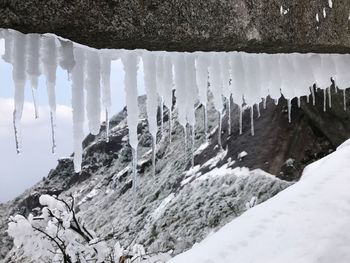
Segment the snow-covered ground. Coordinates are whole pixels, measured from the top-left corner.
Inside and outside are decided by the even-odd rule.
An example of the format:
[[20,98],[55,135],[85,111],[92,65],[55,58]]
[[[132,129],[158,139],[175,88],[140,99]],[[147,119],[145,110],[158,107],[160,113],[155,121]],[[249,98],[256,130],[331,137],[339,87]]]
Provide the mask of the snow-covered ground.
[[333,153],[322,159],[310,165],[306,168],[300,181],[267,201],[254,207],[222,228],[216,233],[211,235],[188,251],[181,254],[169,261],[169,263],[230,263],[234,262],[245,263],[286,263],[290,262],[305,263],[329,263],[333,262],[340,263],[350,262],[350,193],[349,189],[350,181],[350,139]]

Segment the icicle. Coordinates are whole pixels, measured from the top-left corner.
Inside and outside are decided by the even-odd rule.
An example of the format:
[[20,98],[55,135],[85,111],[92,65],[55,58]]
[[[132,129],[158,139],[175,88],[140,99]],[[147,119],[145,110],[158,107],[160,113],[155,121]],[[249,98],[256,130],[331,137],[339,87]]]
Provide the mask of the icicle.
[[169,119],[169,141],[172,142],[172,111],[171,107],[168,111]]
[[43,43],[42,44],[42,52],[41,56],[42,60],[43,72],[46,78],[46,84],[49,103],[50,109],[51,130],[52,138],[52,153],[55,153],[56,144],[55,139],[55,130],[56,100],[55,90],[56,80],[57,59],[56,49],[56,45],[55,38],[51,36],[44,36],[42,39]]
[[328,87],[327,89],[329,101],[329,108],[333,107],[332,106],[331,90],[331,87]]
[[109,132],[110,128],[109,119],[109,111],[106,107],[105,112],[105,117],[106,131],[106,135],[105,139],[108,144],[109,141]]
[[326,111],[326,102],[327,90],[325,89],[322,91],[324,92],[323,96],[324,94],[324,98],[323,109],[325,113]]
[[186,91],[186,78],[185,63],[186,63],[184,54],[180,53],[176,53],[175,56],[174,63],[175,79],[175,83],[176,93],[175,91],[176,99],[176,103],[178,111],[178,121],[185,131],[185,136],[186,134],[186,122],[187,124],[186,117],[187,96]]
[[40,70],[39,65],[40,57],[40,35],[36,34],[29,34],[25,37],[27,37],[27,44],[28,42],[27,51],[27,61],[26,70],[31,82],[31,89],[35,115],[36,120],[39,116],[36,98],[36,94],[38,86],[38,79],[41,73]]
[[34,115],[35,119],[38,119],[39,117],[38,106],[37,108],[36,93],[37,89],[33,87],[31,89],[33,103],[34,109]]
[[222,145],[222,141],[221,136],[222,138],[221,134],[222,136],[222,116],[221,112],[218,112],[219,117],[219,121],[218,136],[218,145],[221,151],[223,149]]
[[212,91],[215,109],[219,112],[221,113],[223,109],[222,92],[222,85],[220,68],[220,57],[216,53],[212,53],[211,59],[212,57],[211,63],[209,67],[210,85],[210,90]]
[[221,76],[222,80],[221,79],[222,87],[222,95],[225,97],[227,106],[226,114],[228,115],[228,135],[231,135],[231,90],[232,90],[230,86],[231,82],[231,77],[230,75],[232,71],[231,69],[231,65],[229,57],[227,53],[223,52],[224,53],[219,53],[220,55]]
[[102,99],[103,105],[105,109],[105,114],[106,134],[106,142],[109,142],[109,115],[111,104],[111,99],[110,80],[111,66],[111,62],[110,57],[105,54],[100,54],[101,72],[102,92]]
[[261,117],[260,108],[260,103],[257,103],[256,105],[257,109],[258,117],[259,119]]
[[310,94],[306,95],[307,102],[309,105],[310,101],[310,95],[308,95]]
[[228,99],[228,134],[231,135],[231,95]]
[[251,125],[251,135],[254,136],[254,108],[253,104],[250,108]]
[[132,178],[133,194],[133,199],[134,205],[133,203],[134,210],[136,206],[137,194],[137,157],[137,149],[132,148],[132,174],[133,180]]
[[302,107],[301,106],[301,98],[299,97],[297,98],[298,108]]
[[207,110],[207,106],[203,106],[203,117],[204,121],[203,119],[204,123],[204,134],[206,141],[208,138],[208,125]]
[[13,35],[13,52],[9,58],[13,65],[13,78],[15,89],[14,102],[15,100],[15,108],[13,114],[13,121],[15,137],[16,149],[17,154],[21,154],[21,121],[23,109],[24,101],[24,88],[26,79],[25,70],[25,56],[26,38],[22,33],[14,32]]
[[161,123],[160,128],[161,137],[163,137],[164,123],[164,96],[165,91],[164,78],[165,78],[164,73],[165,73],[164,66],[164,52],[157,52],[158,56],[156,58],[156,85],[157,91],[160,99],[159,103],[160,111],[160,119]]
[[194,166],[194,153],[195,137],[195,130],[193,125],[191,128],[191,168],[195,167]]
[[[157,134],[157,120],[158,100],[157,87],[156,74],[157,70],[156,65],[156,57],[154,53],[150,52],[145,52],[142,57],[143,63],[144,80],[145,88],[147,96],[147,103],[146,107],[147,111],[147,118],[149,127],[149,131],[152,137],[153,145],[152,151],[152,155],[154,160],[153,165],[153,172],[155,172],[155,162]],[[155,176],[155,173],[152,175]]]
[[267,98],[265,98],[267,97],[263,98],[263,109],[265,110],[267,106]]
[[[5,41],[5,51],[3,56],[2,57],[4,61],[11,64],[12,62],[13,54],[14,42],[13,35],[9,30],[5,30],[4,29],[3,34]],[[17,31],[16,34],[18,33]]]
[[241,136],[242,132],[242,128],[243,114],[243,110],[241,104],[239,107],[239,133]]
[[196,57],[192,54],[187,54],[185,68],[186,66],[186,90],[187,94],[186,99],[186,120],[191,127],[195,127],[195,113],[194,108],[197,98],[198,91],[197,86],[196,79],[195,58]]
[[152,138],[152,175],[155,176],[156,174],[156,151],[157,143],[155,138],[153,136]]
[[101,120],[100,119],[101,109],[100,95],[101,97],[100,85],[101,75],[100,60],[97,51],[87,50],[86,53],[86,62],[85,87],[87,91],[86,104],[86,108],[88,123],[88,127],[91,134],[96,135],[99,133]]
[[172,125],[172,113],[173,93],[172,91],[173,87],[173,69],[170,55],[167,54],[163,56],[164,73],[163,94],[164,104],[167,108],[168,109],[169,121],[169,139],[171,143]]
[[347,110],[346,99],[346,89],[344,89],[343,92],[343,96],[344,110],[345,112]]
[[50,111],[50,118],[51,128],[52,148],[52,153],[55,154],[56,147],[55,134],[55,126],[56,128],[55,123],[56,123],[55,114],[53,111]]
[[128,112],[127,119],[129,134],[129,143],[132,148],[132,162],[133,182],[134,207],[136,203],[137,179],[137,148],[138,142],[137,131],[139,110],[138,109],[138,100],[137,79],[137,75],[139,59],[136,53],[131,51],[127,51],[123,54],[122,59],[123,67],[125,72],[124,83],[125,87],[126,99],[126,103]]
[[312,97],[313,105],[314,107],[316,102],[315,91],[314,86],[313,86],[311,87],[310,88]]
[[208,87],[208,69],[210,61],[208,56],[204,53],[200,52],[196,60],[196,80],[198,89],[198,93],[199,101],[203,106],[204,115],[203,113],[204,121],[203,119],[204,124],[204,128],[205,138],[207,138],[207,107],[207,103],[208,97],[207,99]]
[[161,128],[160,126],[161,137],[163,137],[164,125],[164,101],[163,97],[161,97],[160,102],[160,108]]
[[187,162],[188,158],[188,152],[187,154],[188,146],[188,141],[187,128],[187,124],[183,127],[184,129],[184,133],[185,149],[185,159]]
[[83,150],[82,146],[82,142],[84,138],[84,118],[85,114],[84,103],[85,100],[84,95],[84,73],[85,57],[84,50],[80,48],[76,48],[74,51],[74,56],[77,62],[76,66],[72,70],[72,100],[73,126],[73,131],[74,167],[75,172],[80,172],[81,170],[82,154]]
[[71,41],[67,41],[60,39],[58,39],[60,44],[59,49],[59,65],[60,65],[62,69],[66,70],[68,75],[68,80],[69,78],[69,73],[71,73],[76,63],[74,59],[73,48],[73,44]]
[[291,122],[291,113],[292,109],[291,105],[292,107],[291,100],[292,99],[288,99],[288,103],[287,101],[288,105],[288,118],[290,124]]

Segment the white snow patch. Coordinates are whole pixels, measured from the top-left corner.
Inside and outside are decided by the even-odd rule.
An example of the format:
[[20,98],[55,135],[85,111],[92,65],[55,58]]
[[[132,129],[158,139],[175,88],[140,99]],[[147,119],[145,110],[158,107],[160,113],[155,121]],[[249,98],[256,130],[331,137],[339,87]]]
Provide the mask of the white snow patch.
[[239,161],[243,161],[241,160],[249,154],[245,151],[242,151],[242,152],[238,154],[237,158]]
[[210,159],[205,163],[204,162],[203,167],[205,167],[209,166],[210,169],[214,168],[218,162],[222,160],[222,159],[226,157],[228,150],[229,149],[225,149],[227,150],[221,151],[214,157]]
[[162,214],[165,210],[167,205],[174,199],[175,195],[176,194],[172,193],[167,197],[166,197],[154,211],[152,214],[152,218],[154,219],[158,219]]
[[328,4],[331,9],[333,7],[333,3],[332,0],[328,0]]
[[209,142],[204,142],[206,143],[201,144],[195,152],[194,155],[198,155],[202,153],[209,145]]

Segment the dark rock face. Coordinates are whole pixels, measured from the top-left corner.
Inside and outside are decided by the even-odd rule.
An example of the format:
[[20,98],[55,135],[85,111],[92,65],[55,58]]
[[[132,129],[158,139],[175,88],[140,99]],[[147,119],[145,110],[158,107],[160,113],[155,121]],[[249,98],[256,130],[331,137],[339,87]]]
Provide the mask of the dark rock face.
[[[180,51],[223,51],[242,50],[250,52],[291,52],[346,53],[350,51],[349,17],[350,4],[348,0],[335,0],[331,9],[328,5],[328,0],[297,0],[293,1],[279,0],[239,0],[235,1],[219,0],[202,1],[194,0],[102,0],[96,1],[74,0],[67,1],[61,0],[49,0],[45,1],[37,0],[26,1],[0,0],[0,28],[12,28],[27,33],[54,33],[58,35],[89,46],[99,48],[114,48]],[[288,12],[282,16],[281,7]],[[320,21],[315,21],[317,13]],[[326,17],[322,15],[325,7]]]

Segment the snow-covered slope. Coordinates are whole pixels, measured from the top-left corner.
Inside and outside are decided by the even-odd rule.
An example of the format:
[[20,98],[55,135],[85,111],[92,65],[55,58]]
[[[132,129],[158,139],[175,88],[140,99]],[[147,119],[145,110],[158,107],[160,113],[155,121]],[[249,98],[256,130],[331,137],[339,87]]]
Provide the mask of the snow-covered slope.
[[332,262],[343,263],[349,262],[350,256],[349,244],[350,240],[350,193],[349,189],[350,181],[350,140],[338,147],[337,151],[310,165],[306,168],[300,181],[269,200],[251,209],[222,228],[217,232],[195,246],[190,250],[172,259],[169,263],[230,263],[234,262],[245,263],[279,263],[283,262],[314,263],[328,263]]
[[[206,143],[204,138],[202,108],[197,109],[197,125],[194,149],[200,148],[195,154],[195,169],[191,170],[191,142],[189,138],[186,151],[182,127],[176,120],[176,112],[173,121],[172,141],[169,141],[169,118],[164,118],[164,134],[158,133],[156,168],[156,176],[153,175],[151,147],[152,143],[146,120],[146,110],[145,97],[139,97],[139,105],[142,122],[138,125],[139,135],[138,169],[136,197],[133,190],[133,179],[131,171],[131,150],[128,142],[125,110],[111,120],[109,143],[105,139],[105,130],[103,126],[99,135],[95,136],[89,135],[84,141],[83,164],[81,173],[75,174],[72,157],[61,159],[57,167],[42,181],[19,197],[0,208],[0,253],[3,257],[12,246],[5,234],[7,218],[14,213],[27,214],[38,206],[38,198],[42,193],[57,194],[66,199],[72,193],[76,200],[78,214],[87,224],[90,229],[94,229],[100,237],[114,232],[124,246],[133,242],[141,243],[150,251],[173,249],[175,255],[190,248],[195,242],[199,242],[209,234],[244,212],[248,201],[256,199],[258,203],[265,201],[292,184],[248,165],[244,160],[249,160],[249,154],[242,161],[237,160],[238,153],[244,149],[251,153],[247,144],[232,148],[227,144],[236,141],[223,134],[223,145],[226,150],[220,150],[217,146],[217,134],[213,132]],[[210,103],[208,109],[208,128],[214,131],[218,120],[213,107]],[[19,262],[18,256],[10,253],[3,262]],[[246,140],[251,140],[250,129],[245,126]],[[231,114],[236,123],[238,119],[237,109]],[[252,168],[239,168],[245,166]],[[272,106],[271,111],[276,108]]]

